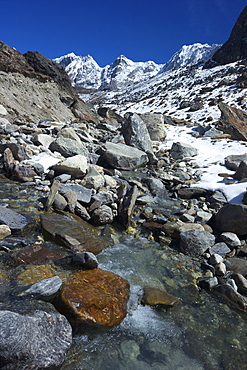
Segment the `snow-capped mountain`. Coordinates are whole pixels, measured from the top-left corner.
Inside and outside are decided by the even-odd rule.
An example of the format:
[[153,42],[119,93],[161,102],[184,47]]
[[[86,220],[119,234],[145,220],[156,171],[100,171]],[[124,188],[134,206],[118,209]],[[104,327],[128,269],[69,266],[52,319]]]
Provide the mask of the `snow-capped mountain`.
[[101,84],[101,77],[102,69],[93,58],[93,57],[89,55],[85,56],[78,56],[73,53],[70,53],[66,55],[59,58],[53,59],[64,68],[68,74],[74,86],[81,86],[87,88],[92,88],[96,89],[100,88]]
[[123,55],[121,55],[111,64],[101,68],[93,58],[92,56],[76,56],[73,52],[54,60],[58,63],[66,70],[72,82],[73,86],[79,86],[87,89],[99,89],[118,90],[129,84],[136,83],[142,81],[146,81],[160,73],[189,65],[197,65],[208,60],[221,45],[212,45],[196,43],[196,44],[183,46],[166,64],[157,64],[153,61],[141,62],[134,62]]
[[182,67],[190,65],[194,65],[203,64],[212,57],[215,52],[221,47],[221,45],[215,44],[212,45],[197,43],[190,45],[184,45],[179,51],[175,53],[172,57],[164,66],[161,72],[177,69],[178,67]]
[[84,88],[105,89],[118,89],[127,84],[139,81],[144,81],[156,75],[163,68],[163,64],[159,65],[152,61],[142,62],[134,62],[123,55],[121,55],[111,64],[101,68],[93,58],[89,55],[84,57],[82,56],[77,56],[73,52],[54,60],[65,68],[72,82],[73,86],[79,86]]

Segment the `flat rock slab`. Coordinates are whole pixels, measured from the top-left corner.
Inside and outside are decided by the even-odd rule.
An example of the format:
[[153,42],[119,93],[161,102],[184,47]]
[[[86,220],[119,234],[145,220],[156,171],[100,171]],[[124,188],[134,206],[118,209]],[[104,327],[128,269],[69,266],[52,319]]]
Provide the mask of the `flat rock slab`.
[[85,323],[108,327],[112,327],[120,324],[126,315],[127,311],[127,304],[129,296],[129,283],[121,277],[111,272],[98,269],[93,270],[89,270],[72,273],[63,285],[60,299],[56,305],[60,312],[62,312],[73,322],[77,324],[85,324]]
[[48,368],[59,366],[63,363],[66,354],[72,342],[72,330],[70,325],[65,317],[58,313],[47,312],[36,310],[32,314],[24,315],[6,310],[0,312],[0,364],[9,370],[35,369]]
[[[51,239],[58,244],[63,245],[70,248],[73,252],[80,251],[84,251],[91,252],[95,254],[100,252],[112,244],[112,240],[109,238],[103,237],[99,235],[99,230],[80,218],[74,215],[70,214],[58,214],[54,213],[48,214],[49,213],[41,215],[41,222],[43,230],[43,233],[46,238]],[[69,241],[73,241],[70,243]]]
[[8,226],[14,234],[15,233],[22,232],[25,228],[31,225],[34,221],[32,218],[27,215],[24,215],[16,212],[8,208],[1,206],[0,207],[0,224],[4,224]]

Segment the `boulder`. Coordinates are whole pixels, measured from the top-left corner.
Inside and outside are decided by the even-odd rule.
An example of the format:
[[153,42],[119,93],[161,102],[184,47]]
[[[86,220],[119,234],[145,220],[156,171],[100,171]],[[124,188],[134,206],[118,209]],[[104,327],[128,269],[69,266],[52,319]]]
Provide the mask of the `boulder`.
[[32,139],[32,140],[34,144],[39,146],[40,145],[46,148],[48,148],[50,145],[54,140],[55,139],[51,136],[47,134],[36,134]]
[[231,204],[230,203],[225,205],[219,210],[215,216],[215,227],[217,231],[222,232],[231,232],[241,236],[247,234],[247,205]]
[[77,141],[78,143],[82,143],[81,142],[80,138],[72,127],[66,127],[62,128],[58,133],[58,136],[63,136],[65,138],[71,139]]
[[93,189],[97,190],[105,185],[105,181],[104,176],[100,173],[99,173],[95,167],[96,166],[89,165],[88,168],[87,173],[81,182],[81,185],[85,186],[86,188]]
[[87,158],[83,155],[76,155],[62,161],[51,167],[58,175],[64,173],[68,174],[75,177],[76,178],[83,178],[85,175],[87,171],[88,166],[87,162]]
[[201,256],[204,252],[215,244],[215,237],[211,234],[208,232],[200,230],[188,230],[190,231],[182,232],[180,235],[180,250],[184,253],[189,255],[193,257],[197,257]]
[[62,195],[66,197],[66,194],[70,192],[76,192],[78,202],[80,202],[86,204],[90,203],[92,195],[92,190],[85,187],[81,185],[76,185],[60,184],[59,191]]
[[101,205],[100,207],[96,208],[93,212],[91,216],[91,222],[96,226],[100,226],[108,224],[111,224],[113,221],[113,215],[112,210],[109,206],[105,205]]
[[136,168],[144,166],[148,161],[148,157],[145,152],[133,147],[123,144],[117,144],[108,142],[104,144],[103,153],[100,158],[100,162],[103,164],[106,164],[116,169],[123,170],[132,170]]
[[0,360],[1,368],[13,370],[54,368],[60,366],[64,362],[66,354],[72,343],[72,329],[66,318],[57,312],[48,312],[37,310],[30,314],[24,315],[6,310],[0,311]]
[[148,130],[143,120],[137,114],[133,113],[126,113],[124,122],[122,124],[122,132],[126,144],[134,147],[146,153],[153,153],[152,144]]
[[[99,230],[85,221],[75,215],[69,214],[56,214],[45,214],[41,215],[41,223],[43,230],[44,236],[49,239],[51,239],[57,243],[68,247],[73,251],[87,251],[96,254],[112,244],[112,241],[108,238],[103,237],[99,235]],[[71,244],[69,238],[73,238]]]
[[169,221],[163,225],[162,226],[162,231],[164,231],[166,235],[167,236],[175,238],[180,238],[180,234],[183,232],[186,232],[190,230],[199,230],[203,231],[205,230],[203,226],[200,224],[188,222],[185,223],[181,221],[179,222],[169,222]]
[[61,293],[60,298],[56,304],[56,307],[66,315],[71,322],[77,325],[86,323],[91,324],[108,327],[112,327],[120,324],[126,315],[127,311],[127,304],[129,296],[129,283],[121,277],[111,272],[100,270],[102,269],[96,269],[92,270],[86,270],[70,274],[69,278],[64,283]]
[[167,135],[165,128],[164,122],[164,118],[163,114],[159,113],[142,113],[144,114],[140,114],[140,116],[143,121],[146,125],[149,134],[152,141],[164,141]]
[[55,140],[50,144],[49,149],[53,152],[57,152],[59,153],[66,158],[71,157],[76,155],[80,155],[88,157],[89,154],[87,149],[85,145],[80,141],[79,142],[73,139],[62,136],[58,136],[56,140]]
[[219,103],[219,108],[221,111],[221,115],[220,119],[218,123],[218,128],[225,133],[230,134],[232,139],[235,140],[242,140],[246,141],[247,139],[247,113],[244,111],[234,107],[231,107],[226,104],[222,102]]
[[194,187],[196,188],[189,187],[191,188],[182,188],[177,191],[179,197],[183,199],[187,199],[196,198],[204,197],[212,195],[213,192],[210,190],[208,190],[201,188]]
[[230,170],[236,171],[237,170],[239,166],[242,161],[247,161],[247,154],[238,154],[236,155],[230,155],[225,158],[225,166]]
[[237,169],[237,170],[234,175],[233,178],[239,181],[247,178],[247,160],[242,160],[244,161],[241,161]]
[[171,157],[175,159],[183,159],[183,158],[196,156],[198,154],[198,150],[190,145],[186,143],[174,142],[172,145],[170,152]]

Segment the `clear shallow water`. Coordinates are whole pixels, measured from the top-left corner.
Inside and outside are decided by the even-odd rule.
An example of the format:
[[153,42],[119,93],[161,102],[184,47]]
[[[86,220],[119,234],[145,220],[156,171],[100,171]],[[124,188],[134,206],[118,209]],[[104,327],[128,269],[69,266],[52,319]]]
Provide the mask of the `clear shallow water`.
[[[231,308],[212,294],[204,291],[198,292],[195,286],[195,281],[202,273],[198,262],[168,247],[163,247],[156,243],[143,238],[137,239],[124,234],[116,237],[115,245],[109,248],[98,255],[99,267],[116,273],[128,280],[131,286],[131,293],[128,308],[128,313],[124,321],[117,327],[110,329],[103,329],[88,327],[75,331],[73,344],[60,370],[133,370],[160,369],[164,370],[191,369],[200,370],[223,369],[230,370],[234,369],[243,370],[247,369],[247,345],[246,314]],[[37,209],[42,193],[27,189],[22,185],[0,179],[0,204],[8,204],[13,209],[38,218],[40,211]],[[180,298],[181,302],[178,306],[168,310],[152,308],[148,306],[142,306],[139,302],[142,289],[146,285],[162,289]],[[33,230],[32,238],[38,237],[39,231]]]

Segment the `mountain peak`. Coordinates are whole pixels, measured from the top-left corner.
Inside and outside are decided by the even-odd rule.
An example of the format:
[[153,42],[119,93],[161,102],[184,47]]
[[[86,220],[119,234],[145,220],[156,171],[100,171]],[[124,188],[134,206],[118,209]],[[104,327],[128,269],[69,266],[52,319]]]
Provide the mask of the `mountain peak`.
[[182,67],[187,65],[191,65],[204,64],[207,60],[211,58],[214,53],[222,46],[217,44],[210,45],[208,44],[195,43],[191,45],[183,45],[179,51],[175,53],[169,61],[165,65],[162,71],[163,72],[170,70],[173,70],[179,67]]

